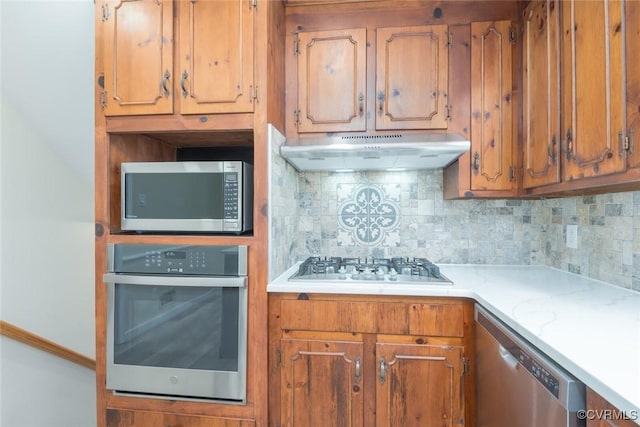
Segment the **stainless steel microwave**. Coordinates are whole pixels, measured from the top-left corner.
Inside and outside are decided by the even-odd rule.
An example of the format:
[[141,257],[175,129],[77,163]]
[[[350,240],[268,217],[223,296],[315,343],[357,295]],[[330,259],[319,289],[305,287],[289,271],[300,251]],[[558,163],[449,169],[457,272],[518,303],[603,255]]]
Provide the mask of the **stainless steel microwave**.
[[253,168],[251,164],[241,161],[188,161],[184,162],[130,162],[121,164],[121,229],[127,231],[150,232],[194,232],[217,233],[241,233],[251,230],[253,225]]

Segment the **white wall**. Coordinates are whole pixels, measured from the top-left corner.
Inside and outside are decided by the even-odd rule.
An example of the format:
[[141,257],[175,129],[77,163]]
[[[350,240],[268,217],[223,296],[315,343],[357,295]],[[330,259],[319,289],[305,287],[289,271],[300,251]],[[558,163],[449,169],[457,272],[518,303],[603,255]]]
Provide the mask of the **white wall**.
[[[93,67],[94,55],[93,0],[60,1],[0,0],[0,318],[91,357],[95,356],[94,331],[93,158]],[[38,351],[3,337],[0,344],[0,425],[10,427],[87,427],[95,425],[95,383],[94,372]]]

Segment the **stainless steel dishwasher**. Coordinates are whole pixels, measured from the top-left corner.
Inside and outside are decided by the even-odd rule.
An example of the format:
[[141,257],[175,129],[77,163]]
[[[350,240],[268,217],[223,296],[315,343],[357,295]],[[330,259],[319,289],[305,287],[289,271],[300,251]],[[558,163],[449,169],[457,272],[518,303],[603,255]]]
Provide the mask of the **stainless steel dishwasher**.
[[585,409],[585,386],[479,305],[476,304],[475,312],[476,326],[476,427],[569,427],[585,426],[585,421],[578,419],[576,412]]

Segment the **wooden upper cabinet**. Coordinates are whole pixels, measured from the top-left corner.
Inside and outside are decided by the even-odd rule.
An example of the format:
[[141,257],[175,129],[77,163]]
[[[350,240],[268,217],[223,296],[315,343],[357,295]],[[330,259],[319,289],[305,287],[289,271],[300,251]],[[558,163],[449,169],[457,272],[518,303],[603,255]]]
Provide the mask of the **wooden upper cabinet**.
[[497,21],[493,22],[472,22],[471,27],[471,171],[471,190],[497,190],[516,191],[516,173],[514,163],[513,104],[513,49],[512,38],[513,30],[510,21]]
[[[301,133],[322,132],[343,132],[373,130],[428,129],[446,129],[448,124],[448,34],[446,25],[421,26],[389,27],[375,29],[376,39],[367,41],[367,28],[303,32],[297,34],[295,53],[297,57],[297,104],[295,108],[297,131]],[[375,47],[375,65],[367,71],[367,42]],[[368,99],[367,93],[375,94],[375,99]],[[375,84],[375,88],[367,86],[367,81]]]
[[376,129],[382,130],[393,129],[447,129],[448,85],[448,34],[446,25],[376,28]]
[[412,344],[392,344],[380,342],[376,344],[377,373],[376,378],[376,427],[388,427],[401,426],[405,427],[438,426],[452,427],[464,424],[464,416],[461,387],[462,381],[462,346],[435,346]]
[[523,124],[523,188],[530,188],[560,182],[560,143],[561,139],[560,114],[560,8],[558,0],[536,0],[531,2],[524,14],[523,59],[523,113],[524,117]]
[[205,0],[178,1],[180,9],[179,13],[180,37],[178,50],[179,60],[179,75],[175,78],[179,81],[180,103],[180,112],[184,114],[233,113],[252,112],[255,89],[253,85],[254,7],[250,0],[209,1]]
[[298,132],[364,131],[366,126],[365,112],[366,104],[366,28],[331,31],[305,32],[299,33],[296,48],[298,59],[298,105],[297,118]]
[[[563,123],[562,148],[564,167],[563,180],[568,181],[625,171],[626,166],[626,152],[623,145],[626,134],[625,113],[624,38],[623,26],[624,20],[624,4],[620,1],[590,1],[568,0],[561,2],[563,27],[562,51],[562,105]],[[628,58],[632,63],[637,64],[637,58]],[[633,0],[625,4],[633,8]]]
[[284,339],[280,342],[282,346],[281,379],[282,388],[281,413],[281,427],[312,426],[342,426],[363,427],[363,349],[363,342],[326,341],[322,340],[296,340]]
[[640,66],[638,66],[638,58],[640,58],[640,2],[636,1],[628,1],[625,3],[626,53],[626,73],[627,89],[626,98],[627,120],[627,132],[626,149],[628,157],[628,168],[640,168]]
[[169,114],[173,112],[173,2],[169,0],[122,0],[99,3],[101,17],[100,22],[104,43],[103,48],[104,80],[98,82],[102,87],[102,103],[105,114],[109,116],[151,114]]

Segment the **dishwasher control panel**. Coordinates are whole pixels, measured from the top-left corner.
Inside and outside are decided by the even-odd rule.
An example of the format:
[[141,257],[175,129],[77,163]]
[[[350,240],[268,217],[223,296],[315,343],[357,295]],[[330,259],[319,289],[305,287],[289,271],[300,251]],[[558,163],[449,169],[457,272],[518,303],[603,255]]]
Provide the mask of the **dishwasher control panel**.
[[535,361],[532,357],[522,350],[518,348],[519,349],[508,349],[517,359],[520,364],[524,367],[550,392],[557,398],[559,395],[559,383],[558,379],[545,369],[543,365]]

